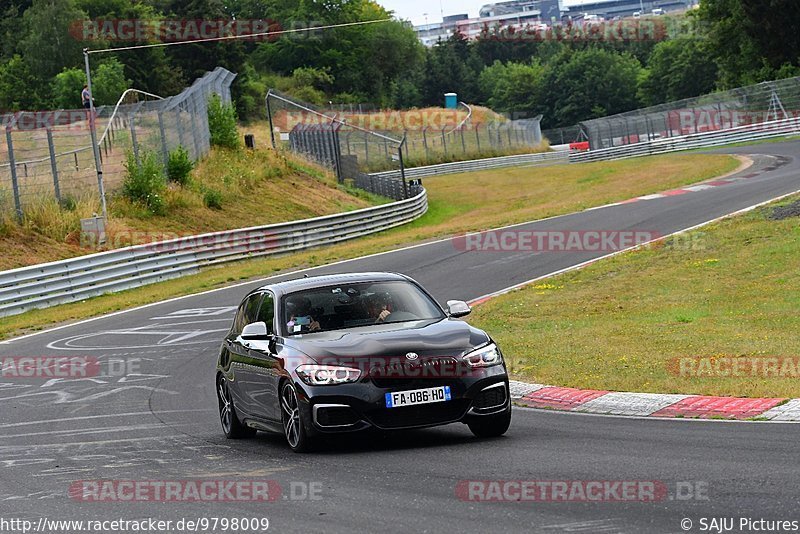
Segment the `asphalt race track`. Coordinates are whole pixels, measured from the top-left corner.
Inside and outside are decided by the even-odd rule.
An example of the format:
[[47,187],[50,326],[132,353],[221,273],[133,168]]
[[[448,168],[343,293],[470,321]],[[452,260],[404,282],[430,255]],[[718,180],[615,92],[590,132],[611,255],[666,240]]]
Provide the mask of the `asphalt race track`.
[[[692,519],[697,533],[703,517],[763,519],[796,519],[800,485],[797,438],[800,427],[789,424],[742,424],[710,421],[640,420],[517,409],[508,436],[495,440],[478,440],[462,425],[385,436],[339,439],[320,453],[300,456],[289,451],[281,436],[260,433],[253,441],[225,441],[219,423],[213,381],[218,345],[243,294],[261,283],[250,284],[180,299],[0,344],[0,357],[83,356],[97,358],[111,375],[80,379],[3,379],[0,389],[0,518],[89,520],[96,519],[268,518],[274,532],[682,532],[682,519]],[[736,148],[729,152],[779,156],[783,159],[758,156],[746,179],[694,193],[608,207],[519,226],[521,230],[639,230],[669,234],[800,189],[799,142]],[[352,271],[390,270],[405,273],[422,282],[439,299],[473,299],[591,259],[606,253],[464,252],[448,240],[308,271],[312,274]],[[208,480],[275,480],[283,490],[274,502],[86,502],[68,492],[83,480],[183,481]],[[469,480],[608,481],[652,482],[667,490],[656,502],[468,502],[455,489]]]

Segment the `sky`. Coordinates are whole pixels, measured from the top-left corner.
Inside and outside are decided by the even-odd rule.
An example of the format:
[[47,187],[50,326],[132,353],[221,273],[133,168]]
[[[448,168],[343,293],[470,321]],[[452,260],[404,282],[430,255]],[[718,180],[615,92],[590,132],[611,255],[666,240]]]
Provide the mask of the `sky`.
[[[399,18],[411,20],[414,25],[425,24],[425,13],[429,14],[427,20],[431,23],[441,21],[443,10],[445,16],[455,14],[468,13],[470,17],[477,17],[479,9],[484,5],[495,2],[500,0],[375,0],[386,8],[395,12]],[[582,4],[582,0],[567,0],[563,3],[568,7]]]

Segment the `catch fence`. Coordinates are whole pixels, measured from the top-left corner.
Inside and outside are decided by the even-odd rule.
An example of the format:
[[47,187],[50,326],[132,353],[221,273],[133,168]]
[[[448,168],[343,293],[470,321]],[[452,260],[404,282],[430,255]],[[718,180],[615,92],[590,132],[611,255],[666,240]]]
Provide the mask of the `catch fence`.
[[[62,204],[86,195],[99,197],[97,171],[92,148],[89,109],[10,113],[0,116],[3,134],[0,138],[0,213],[13,209],[21,219],[25,209],[40,199],[54,198]],[[100,106],[95,109],[95,122],[105,188],[108,193],[122,186],[128,154],[139,160],[144,151],[153,151],[166,164],[170,152],[182,145],[194,161],[208,152],[210,145],[207,110],[210,96],[215,93],[225,102],[230,102],[230,86],[236,75],[220,67],[200,78],[179,94],[165,99],[135,91],[128,91],[116,106]],[[137,102],[126,102],[132,98],[141,99]]]

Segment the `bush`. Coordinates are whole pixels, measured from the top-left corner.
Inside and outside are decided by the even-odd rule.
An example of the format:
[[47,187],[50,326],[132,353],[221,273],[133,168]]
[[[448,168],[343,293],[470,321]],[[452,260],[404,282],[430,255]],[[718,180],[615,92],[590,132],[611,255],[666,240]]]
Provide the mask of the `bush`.
[[237,127],[237,114],[232,104],[224,104],[219,96],[215,94],[210,97],[208,108],[208,120],[211,145],[233,149],[240,148],[240,143]]
[[123,195],[132,202],[141,204],[154,214],[164,214],[164,195],[166,184],[163,167],[155,153],[147,151],[141,151],[140,160],[138,165],[133,153],[129,153],[125,164],[126,174],[123,184]]
[[189,184],[191,180],[190,174],[194,167],[194,163],[190,159],[188,151],[182,145],[169,153],[167,168],[167,177],[169,181],[185,186]]
[[222,210],[222,195],[219,191],[212,189],[208,189],[204,194],[204,202],[205,206],[211,209]]

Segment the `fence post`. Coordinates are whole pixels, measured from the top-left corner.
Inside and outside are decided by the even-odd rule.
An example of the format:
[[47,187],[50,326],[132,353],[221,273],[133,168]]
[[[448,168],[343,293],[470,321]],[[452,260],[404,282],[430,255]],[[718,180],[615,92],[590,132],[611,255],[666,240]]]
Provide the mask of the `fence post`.
[[17,179],[16,167],[11,132],[11,128],[10,126],[6,128],[6,136],[7,146],[12,184],[12,190],[18,219],[20,223],[23,221],[23,214],[20,197],[19,187]]
[[447,156],[447,146],[446,139],[445,135],[446,127],[443,127],[441,133],[442,140],[444,153],[445,159]]
[[480,154],[481,150],[480,136],[479,132],[480,124],[476,124],[475,127],[476,138],[478,154],[479,152]]
[[408,192],[408,188],[406,180],[405,171],[405,167],[403,155],[403,146],[407,143],[407,138],[405,134],[398,149],[399,155],[399,159],[400,169],[403,187],[404,199],[409,198]]
[[164,123],[163,117],[163,113],[160,111],[158,111],[158,116],[159,128],[161,140],[161,146],[165,169],[167,168],[169,161],[169,153],[168,149]]
[[464,135],[464,126],[463,126],[458,130],[460,130],[460,134],[462,146],[463,153],[466,154],[467,152],[465,140]]
[[426,156],[426,160],[429,160],[429,149],[427,139],[427,127],[424,127],[422,131],[423,135],[423,143],[425,151]]
[[268,119],[270,127],[271,139],[273,149],[277,149],[276,142],[271,107],[270,103],[271,89],[267,92],[266,103]]
[[176,118],[176,128],[178,133],[178,137],[179,145],[185,148],[183,129],[181,119],[180,110],[177,106],[175,110]]
[[49,151],[49,155],[54,186],[54,190],[56,198],[59,204],[61,204],[61,197],[57,166],[57,163],[55,153],[53,137],[51,128],[47,127],[46,132]]
[[189,112],[191,121],[192,136],[195,148],[195,160],[199,160],[202,155],[197,137],[198,132],[195,117],[197,109],[197,105],[193,101],[193,105]]
[[130,127],[132,145],[135,159],[137,165],[141,165],[140,159],[138,143],[136,135],[135,124],[135,119],[132,113],[129,119],[129,129]]

